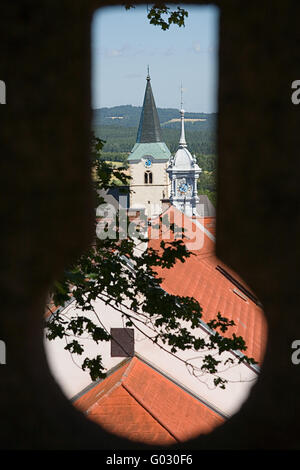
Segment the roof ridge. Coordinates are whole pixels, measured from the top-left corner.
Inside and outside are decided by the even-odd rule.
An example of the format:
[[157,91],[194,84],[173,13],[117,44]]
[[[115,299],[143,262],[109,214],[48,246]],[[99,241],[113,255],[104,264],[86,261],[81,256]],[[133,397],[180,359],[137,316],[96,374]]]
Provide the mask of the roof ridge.
[[[130,365],[126,370],[122,376],[123,379],[121,385],[139,405],[143,407],[143,409],[151,415],[153,419],[159,423],[159,425],[163,427],[177,442],[181,442],[181,439],[172,432],[167,425],[165,425],[153,411],[146,405],[142,399],[137,398],[135,393],[127,383],[125,383],[126,380],[129,374],[135,366],[139,363],[143,363],[138,357],[134,356],[132,361],[130,361]],[[145,365],[151,369],[153,369],[151,367],[146,364]]]
[[182,442],[181,439],[172,432],[167,425],[165,425],[157,416],[155,412],[154,414],[144,402],[143,400],[137,398],[133,390],[131,390],[130,386],[129,386],[123,382],[122,381],[121,385],[126,391],[143,409],[162,427],[168,432],[173,439],[178,442]]
[[138,362],[142,362],[135,356],[133,356],[124,372],[121,377],[119,381],[115,383],[112,387],[91,405],[84,413],[89,414],[103,399],[108,397],[114,390],[120,386],[124,388],[124,389],[144,410],[162,427],[167,431],[170,436],[178,442],[182,442],[156,415],[156,414],[151,411],[142,400],[137,398],[133,390],[125,382],[133,368],[137,365]]
[[[132,360],[130,360],[128,365],[118,381],[109,388],[106,393],[103,393],[99,398],[95,400],[91,406],[86,410],[86,414],[87,414],[105,398],[106,398],[117,388],[121,385],[122,387],[123,378],[126,373],[131,366],[131,364]],[[114,375],[117,372],[119,368],[117,368],[110,376]],[[127,364],[124,364],[120,366],[123,367]],[[103,382],[98,382],[100,383],[96,385],[98,385]]]
[[134,355],[131,360],[129,362],[128,366],[122,375],[121,380],[122,384],[123,383],[125,379],[126,380],[129,374],[136,364],[137,360],[137,359]]
[[128,372],[129,372],[139,363],[143,364],[151,370],[160,375],[169,381],[184,393],[188,394],[190,399],[194,400],[204,406],[210,409],[214,413],[224,419],[228,417],[224,414],[214,406],[205,400],[201,399],[197,397],[186,387],[181,384],[174,378],[170,377],[166,375],[160,371],[153,365],[147,362],[143,357],[139,357],[135,355],[133,359],[130,363],[130,371],[128,366],[122,377],[125,376],[125,380],[122,380],[121,386],[126,390],[135,401],[159,423],[178,443],[183,442],[158,416],[141,398],[137,398],[134,390],[125,381],[128,376]]
[[121,368],[125,366],[127,364],[126,363],[130,362],[129,358],[125,358],[125,359],[121,361],[117,364],[109,369],[106,373],[106,377],[94,380],[85,387],[73,396],[70,400],[71,402],[75,402],[88,392],[92,390],[101,384],[115,373]]
[[121,385],[122,385],[122,381],[120,380],[114,384],[109,390],[98,398],[92,403],[90,407],[89,406],[85,412],[87,414],[88,414],[97,406],[98,406],[101,401],[105,398],[106,398],[117,388]]

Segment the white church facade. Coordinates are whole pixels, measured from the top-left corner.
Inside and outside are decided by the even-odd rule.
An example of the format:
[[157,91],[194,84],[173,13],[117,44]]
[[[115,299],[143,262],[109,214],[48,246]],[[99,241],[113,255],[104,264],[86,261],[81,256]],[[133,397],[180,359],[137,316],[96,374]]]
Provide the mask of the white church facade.
[[130,184],[130,209],[143,209],[148,217],[154,217],[162,212],[163,201],[167,201],[181,211],[190,216],[197,216],[197,206],[199,199],[197,192],[197,183],[201,170],[196,162],[196,157],[189,152],[185,138],[184,123],[184,112],[181,108],[181,133],[178,150],[173,157],[167,146],[163,141],[160,124],[151,86],[149,72],[148,74],[144,99],[136,142],[128,158],[131,179]]

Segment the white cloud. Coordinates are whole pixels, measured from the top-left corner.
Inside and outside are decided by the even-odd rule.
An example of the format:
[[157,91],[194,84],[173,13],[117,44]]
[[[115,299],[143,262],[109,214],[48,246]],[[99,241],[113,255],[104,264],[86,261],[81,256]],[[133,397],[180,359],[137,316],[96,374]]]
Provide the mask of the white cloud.
[[127,44],[124,44],[122,47],[118,48],[106,48],[105,50],[105,54],[107,57],[111,57],[114,58],[126,56],[129,54],[130,54],[131,46]]
[[122,56],[124,52],[123,49],[108,49],[106,52],[107,56],[110,57],[117,57]]
[[164,54],[165,56],[169,56],[174,55],[175,51],[174,47],[172,46],[165,50]]
[[212,45],[206,47],[202,47],[200,43],[198,42],[194,42],[192,48],[193,52],[198,54],[201,53],[215,53],[216,51],[216,46]]
[[193,48],[194,52],[198,53],[202,51],[201,44],[199,42],[195,42],[193,45]]

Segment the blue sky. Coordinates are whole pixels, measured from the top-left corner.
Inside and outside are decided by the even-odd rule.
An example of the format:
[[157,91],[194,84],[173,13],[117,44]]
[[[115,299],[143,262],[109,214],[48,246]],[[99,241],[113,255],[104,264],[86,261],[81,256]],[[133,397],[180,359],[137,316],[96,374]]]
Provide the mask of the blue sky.
[[165,32],[158,26],[150,25],[147,16],[146,4],[126,11],[124,7],[108,7],[97,10],[93,19],[91,36],[92,46],[92,107],[96,108],[130,104],[134,106],[142,106],[146,81],[147,67],[149,63],[152,88],[157,107],[180,108],[180,87],[182,81],[184,109],[189,112],[217,112],[218,58],[218,8],[213,6],[185,6],[190,15],[185,19],[186,26],[180,28],[174,24]]

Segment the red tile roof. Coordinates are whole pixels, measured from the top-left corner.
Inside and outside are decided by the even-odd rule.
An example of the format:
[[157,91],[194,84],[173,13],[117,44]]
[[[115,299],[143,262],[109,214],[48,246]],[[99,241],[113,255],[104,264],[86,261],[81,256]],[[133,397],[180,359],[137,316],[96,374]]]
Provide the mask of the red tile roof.
[[53,301],[51,299],[47,302],[45,312],[44,314],[46,319],[48,320],[51,316],[53,314],[54,314],[59,307],[55,305]]
[[109,432],[122,436],[134,441],[138,441],[153,445],[169,445],[187,440],[200,434],[209,432],[224,421],[222,417],[145,363],[135,357],[128,362],[99,384],[92,388],[74,402],[75,406],[87,413],[88,417],[98,423]]
[[[184,215],[171,205],[164,214],[178,226],[187,226],[186,234],[189,239],[184,242],[191,243],[191,250],[194,254],[184,262],[178,261],[172,269],[157,269],[157,274],[163,278],[162,288],[171,294],[176,295],[194,297],[199,303],[203,309],[203,321],[206,322],[216,317],[218,312],[229,319],[234,321],[235,325],[228,330],[227,334],[230,335],[234,332],[239,336],[243,337],[248,348],[245,353],[261,364],[263,359],[267,337],[267,324],[262,310],[258,305],[243,294],[241,290],[215,268],[219,266],[224,269],[247,290],[252,292],[242,279],[215,256],[215,244],[214,239],[211,235],[213,224],[213,220],[197,219],[210,233],[206,233],[198,227],[192,219]],[[160,243],[162,236],[155,233],[156,239],[150,236],[149,247],[159,250]],[[197,238],[202,239],[202,246],[194,242]]]
[[216,218],[214,217],[205,217],[204,219],[200,219],[203,223],[206,229],[215,236],[216,232]]

